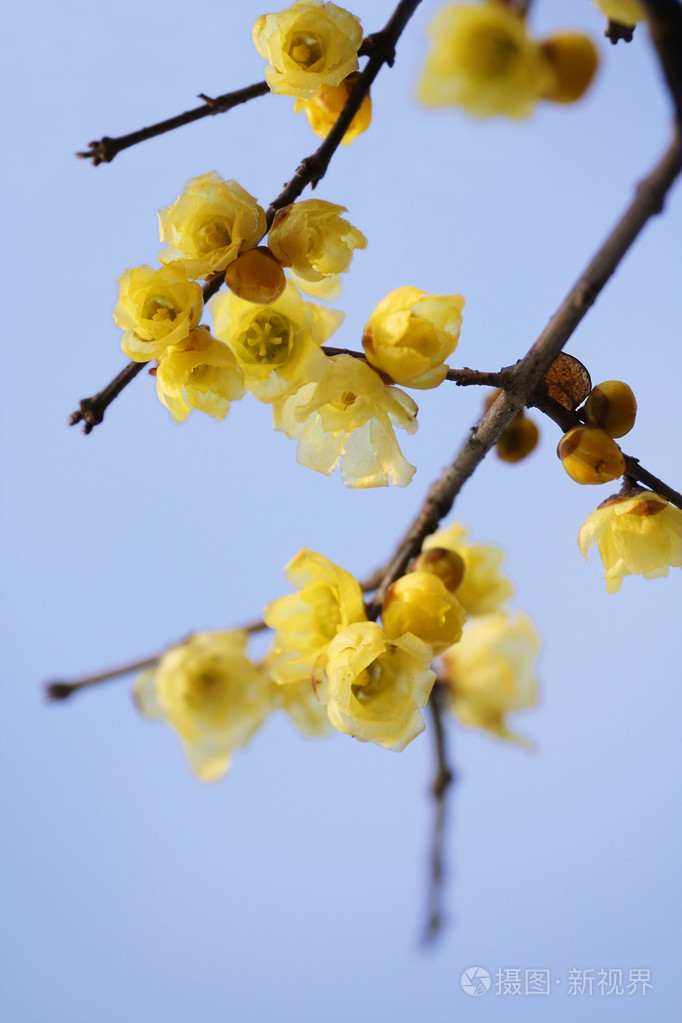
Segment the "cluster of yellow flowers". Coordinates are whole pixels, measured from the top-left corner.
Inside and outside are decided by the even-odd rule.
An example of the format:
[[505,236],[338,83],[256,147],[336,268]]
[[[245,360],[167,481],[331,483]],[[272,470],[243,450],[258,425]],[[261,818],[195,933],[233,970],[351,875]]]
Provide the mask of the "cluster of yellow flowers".
[[[207,782],[223,775],[233,750],[246,744],[273,709],[283,708],[303,732],[321,736],[330,728],[399,752],[424,729],[423,711],[436,680],[447,689],[448,705],[464,724],[485,729],[502,738],[525,742],[507,728],[506,714],[536,703],[535,664],[538,639],[525,614],[512,615],[504,608],[513,588],[500,569],[504,554],[493,546],[469,543],[459,523],[430,536],[409,572],[390,586],[381,611],[381,624],[368,619],[361,586],[355,577],[317,552],[301,550],[284,571],[297,592],[272,601],[265,607],[264,622],[275,634],[270,648],[260,665],[247,657],[245,632],[201,633],[167,652],[156,667],[140,674],[135,687],[136,702],[147,716],[164,719],[179,733],[192,769]],[[431,664],[438,655],[438,677]]]
[[583,95],[593,79],[599,60],[595,45],[589,37],[577,32],[560,32],[540,41],[530,36],[522,10],[499,0],[485,0],[479,4],[450,4],[440,10],[430,25],[431,46],[418,85],[417,94],[420,101],[427,106],[459,106],[478,119],[501,114],[516,119],[526,118],[541,99],[559,103],[573,103]]

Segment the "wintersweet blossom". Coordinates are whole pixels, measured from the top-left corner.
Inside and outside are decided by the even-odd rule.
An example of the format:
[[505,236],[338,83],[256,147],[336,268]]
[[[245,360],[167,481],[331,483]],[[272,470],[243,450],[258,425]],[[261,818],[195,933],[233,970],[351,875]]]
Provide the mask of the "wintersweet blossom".
[[216,336],[231,348],[243,372],[246,386],[259,400],[266,402],[279,401],[311,380],[320,379],[328,369],[328,359],[319,348],[337,329],[345,316],[341,311],[328,309],[312,303],[305,302],[294,284],[290,280],[281,296],[270,305],[258,305],[226,292],[215,295],[210,304]]
[[329,300],[336,298],[342,292],[338,274],[348,271],[355,249],[365,249],[367,241],[363,234],[339,215],[347,211],[345,207],[322,200],[310,199],[294,203],[277,211],[268,238],[268,246],[278,261],[290,270],[297,284],[305,291]]
[[606,588],[609,593],[618,592],[625,575],[641,575],[648,580],[668,575],[670,567],[682,567],[682,511],[670,504],[664,497],[646,490],[638,490],[634,494],[610,498],[589,515],[578,534],[578,546],[585,559],[590,548],[596,543],[605,569]]
[[375,371],[365,363],[348,355],[339,355],[329,359],[328,370],[320,380],[305,384],[294,394],[273,406],[273,426],[298,442],[297,460],[301,464],[330,476],[340,463],[345,486],[356,488],[409,484],[416,470],[402,455],[395,436],[394,424],[412,433],[417,429],[417,404],[397,387],[386,385]]
[[[346,103],[359,75],[354,72],[336,86],[322,85],[310,100],[296,99],[294,107],[296,113],[303,111],[314,134],[325,139],[333,127]],[[341,140],[341,145],[348,145],[370,126],[372,109],[370,96],[368,92],[363,98],[359,108]]]
[[381,612],[382,624],[385,634],[390,638],[397,638],[409,632],[430,645],[436,655],[460,639],[466,618],[465,612],[458,600],[447,588],[439,576],[430,572],[417,570],[409,573],[396,580],[389,588]]
[[504,612],[480,617],[466,625],[461,640],[442,655],[439,681],[446,685],[451,709],[464,725],[483,729],[499,737],[529,746],[529,741],[509,730],[505,717],[510,713],[532,707],[537,703],[535,664],[539,647],[539,639],[529,619],[522,613],[512,616]]
[[458,343],[465,299],[460,295],[430,296],[415,287],[405,286],[390,292],[376,307],[364,329],[363,346],[369,362],[398,384],[419,389],[435,387],[442,382],[448,371],[443,361],[455,350]]
[[134,361],[144,362],[159,358],[167,348],[184,340],[199,323],[203,309],[203,295],[201,287],[176,269],[166,267],[156,270],[148,266],[141,266],[126,271],[119,279],[119,299],[113,311],[115,323],[126,331],[121,346],[126,355]]
[[327,711],[333,727],[362,741],[372,741],[385,749],[400,751],[425,728],[421,710],[427,704],[435,678],[431,667],[432,647],[410,634],[389,640],[376,622],[362,622],[349,626],[338,634],[329,645],[327,661],[323,672],[317,670],[315,676],[327,705]]
[[539,46],[528,34],[524,19],[510,7],[500,3],[490,2],[473,6],[468,4],[449,4],[437,13],[429,28],[432,48],[427,57],[417,89],[418,100],[428,106],[460,106],[474,117],[483,118],[499,114],[518,119],[528,117],[535,104],[553,88],[553,73]]
[[167,407],[176,422],[185,422],[193,408],[202,411],[219,420],[224,419],[228,413],[231,402],[239,399],[244,395],[243,376],[229,347],[212,337],[207,327],[199,326],[182,341],[162,353],[156,372],[156,383],[159,400]]
[[188,278],[205,278],[224,271],[240,252],[258,245],[266,230],[265,212],[253,197],[234,180],[225,180],[218,172],[213,171],[188,181],[183,192],[171,206],[159,211],[160,239],[169,246],[159,255],[161,263],[179,267]]
[[456,596],[468,615],[479,615],[497,611],[513,595],[513,587],[510,580],[499,570],[505,556],[501,548],[491,545],[469,543],[467,539],[467,530],[459,523],[454,523],[450,526],[437,531],[427,538],[422,546],[425,551],[434,548],[442,548],[455,551],[462,557],[465,566],[463,579],[456,591]]
[[299,681],[284,685],[273,683],[271,689],[271,697],[274,707],[283,710],[298,729],[305,735],[309,737],[318,737],[326,734],[331,730],[331,726],[326,707],[318,698],[312,683],[308,677]]
[[253,41],[260,55],[270,61],[264,72],[267,83],[273,93],[311,99],[322,84],[336,86],[358,67],[358,51],[362,43],[363,34],[359,20],[346,10],[333,3],[320,0],[303,0],[278,13],[260,16],[253,27]]
[[196,633],[187,642],[167,650],[156,667],[142,672],[135,684],[134,695],[140,709],[147,717],[165,720],[179,735],[192,769],[202,781],[214,781],[221,777],[229,767],[232,751],[246,744],[271,710],[268,677],[250,661],[246,653],[247,634],[240,631],[211,633]]
[[599,8],[606,17],[613,21],[626,26],[633,26],[646,18],[646,4],[640,0],[593,0],[594,5]]
[[351,574],[316,552],[302,549],[285,568],[286,578],[300,591],[271,601],[265,608],[264,621],[275,633],[272,649],[267,659],[268,669],[274,681],[281,685],[310,681],[314,665],[324,663],[328,646],[339,630],[345,629],[349,624],[366,620],[366,615],[362,592],[359,583]]

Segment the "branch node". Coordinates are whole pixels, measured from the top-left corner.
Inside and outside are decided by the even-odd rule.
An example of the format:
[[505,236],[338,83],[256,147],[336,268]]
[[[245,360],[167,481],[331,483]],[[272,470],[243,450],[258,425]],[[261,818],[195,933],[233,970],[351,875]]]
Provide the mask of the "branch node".
[[610,19],[604,33],[605,37],[609,39],[612,45],[616,44],[621,40],[626,43],[632,43],[635,26],[630,26],[624,25],[616,21]]
[[91,159],[94,167],[100,165],[98,164],[111,162],[117,154],[118,150],[113,139],[105,135],[100,141],[92,141],[88,143],[88,150],[75,153],[77,158],[86,159]]

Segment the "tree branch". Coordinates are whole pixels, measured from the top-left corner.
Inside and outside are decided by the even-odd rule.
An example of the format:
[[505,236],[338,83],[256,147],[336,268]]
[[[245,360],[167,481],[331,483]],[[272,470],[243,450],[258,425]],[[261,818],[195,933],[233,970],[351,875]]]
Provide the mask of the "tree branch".
[[424,936],[424,943],[431,943],[441,931],[443,925],[444,847],[446,829],[447,799],[448,790],[456,777],[448,762],[445,730],[443,722],[443,687],[437,679],[432,691],[428,706],[432,720],[436,759],[436,772],[431,788],[435,806],[430,863],[430,879],[427,906],[427,923]]
[[111,403],[132,380],[133,380],[148,363],[139,363],[131,361],[113,380],[94,396],[82,399],[79,405],[79,409],[70,415],[68,423],[72,427],[83,420],[83,432],[88,435],[95,426],[103,421],[105,411]]
[[213,98],[200,94],[200,98],[204,101],[203,105],[153,125],[116,138],[105,136],[97,141],[91,141],[88,145],[88,150],[75,153],[78,158],[92,159],[93,167],[103,163],[110,163],[120,151],[203,118],[224,112],[251,99],[268,94],[270,89],[265,81]]
[[680,140],[677,131],[672,143],[652,172],[637,187],[634,199],[596,254],[570,290],[545,329],[523,358],[510,371],[505,388],[471,432],[451,464],[431,486],[417,515],[397,546],[368,610],[368,617],[377,618],[389,586],[404,573],[410,560],[419,553],[424,539],[434,531],[453,506],[456,496],[517,413],[534,399],[548,369],[586,313],[647,221],[662,210],[664,197],[680,170]]

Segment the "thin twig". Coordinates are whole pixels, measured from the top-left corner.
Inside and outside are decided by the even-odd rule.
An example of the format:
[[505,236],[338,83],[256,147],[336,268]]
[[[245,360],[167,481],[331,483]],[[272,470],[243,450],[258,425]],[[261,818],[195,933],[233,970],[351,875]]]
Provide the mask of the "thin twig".
[[70,415],[68,422],[71,426],[83,421],[83,432],[88,435],[95,426],[103,421],[104,414],[109,405],[121,392],[140,372],[148,364],[131,361],[113,380],[94,396],[82,399],[79,405],[79,409]]
[[88,145],[88,150],[75,153],[78,158],[91,159],[94,167],[104,163],[110,163],[119,152],[141,142],[168,132],[205,117],[222,113],[251,99],[268,94],[270,89],[264,81],[219,96],[213,99],[200,93],[200,98],[204,101],[202,105],[153,125],[116,138],[105,136],[97,141],[91,141]]
[[430,943],[435,939],[441,930],[443,922],[444,856],[448,790],[455,779],[453,771],[449,766],[443,717],[443,687],[437,680],[432,691],[428,706],[431,714],[435,744],[436,762],[436,772],[431,788],[435,809],[432,838],[430,862],[431,866],[427,907],[427,923],[424,936],[424,943]]

